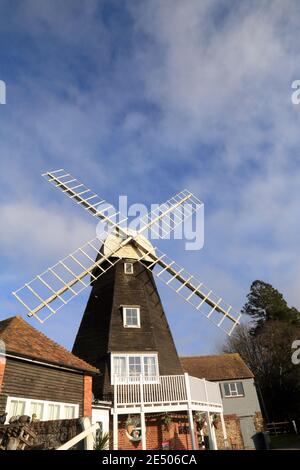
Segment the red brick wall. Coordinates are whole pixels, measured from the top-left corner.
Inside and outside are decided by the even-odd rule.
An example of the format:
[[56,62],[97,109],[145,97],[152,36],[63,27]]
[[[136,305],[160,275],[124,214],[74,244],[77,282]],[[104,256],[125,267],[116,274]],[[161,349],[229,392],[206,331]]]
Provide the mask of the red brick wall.
[[0,392],[1,394],[3,383],[4,378],[5,364],[5,360],[4,358],[0,356]]
[[[241,431],[239,419],[237,415],[233,414],[234,415],[225,415],[224,418],[229,448],[241,450],[244,449],[244,445]],[[222,429],[221,422],[219,422],[218,427],[215,431],[218,449],[224,449],[225,447],[223,433]]]
[[257,432],[262,432],[264,429],[264,421],[261,412],[256,412],[254,418],[254,425]]
[[[179,434],[179,428],[185,427],[189,427],[187,416],[185,413],[169,414],[172,418],[172,422],[167,428],[164,423],[164,419],[163,415],[154,414],[152,415],[145,415],[146,421],[146,445],[148,450],[153,450],[162,449],[162,442],[169,443],[170,449],[178,450],[181,449],[192,449],[190,434]],[[244,445],[241,430],[239,417],[234,414],[230,415],[225,415],[224,418],[227,434],[228,444],[230,449],[244,450]],[[127,415],[119,416],[119,440],[118,444],[119,450],[138,450],[142,449],[142,441],[134,442],[127,437],[125,425]],[[218,450],[224,449],[225,445],[221,421],[219,420],[218,426],[215,430]],[[261,413],[258,413],[253,417],[256,430],[259,432],[263,427],[263,422]],[[204,434],[208,434],[206,428],[203,428]],[[196,442],[198,441],[196,435]]]
[[[169,414],[173,420],[168,427],[164,423],[164,416],[159,414],[145,415],[146,425],[146,446],[148,450],[155,450],[162,449],[164,443],[169,445],[169,449],[180,450],[192,449],[192,445],[189,430],[188,418],[186,414]],[[135,442],[130,440],[127,435],[125,425],[127,415],[119,416],[119,425],[118,446],[119,450],[142,450],[142,441]],[[187,430],[187,434],[182,433],[183,429]]]
[[[224,418],[227,434],[229,448],[241,450],[244,449],[244,444],[242,435],[241,430],[239,417],[234,414],[232,415],[225,415]],[[262,415],[260,412],[256,412],[253,418],[254,425],[257,432],[263,431],[264,427],[264,423]],[[216,434],[218,449],[224,449],[224,444],[222,428],[220,423],[217,430],[216,429]]]
[[85,374],[83,383],[84,385],[84,389],[83,412],[83,416],[87,417],[91,417],[92,413],[92,377]]

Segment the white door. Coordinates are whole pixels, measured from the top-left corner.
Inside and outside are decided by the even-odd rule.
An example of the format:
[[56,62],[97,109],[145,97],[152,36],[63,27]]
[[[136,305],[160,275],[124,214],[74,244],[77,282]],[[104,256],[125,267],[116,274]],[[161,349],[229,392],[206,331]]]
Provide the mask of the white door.
[[255,447],[254,441],[254,437],[256,433],[255,426],[254,428],[253,416],[246,416],[244,417],[240,417],[240,421],[241,431],[244,443],[245,450],[246,449],[254,449]]
[[93,407],[92,408],[92,424],[99,423],[100,428],[100,432],[104,433],[109,433],[109,410],[107,409],[101,409]]

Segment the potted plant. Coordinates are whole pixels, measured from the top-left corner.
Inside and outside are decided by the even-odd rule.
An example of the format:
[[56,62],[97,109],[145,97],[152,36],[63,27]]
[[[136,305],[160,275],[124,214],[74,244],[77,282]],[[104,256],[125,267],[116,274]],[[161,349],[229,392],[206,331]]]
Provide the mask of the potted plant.
[[132,417],[129,415],[125,423],[125,427],[127,432],[130,436],[133,436],[133,432],[134,432],[136,428],[140,428],[140,420],[138,416]]
[[205,418],[201,413],[197,412],[195,415],[195,418],[197,425],[198,430],[202,430],[206,425],[207,424]]
[[170,423],[171,425],[172,420],[171,416],[167,413],[166,413],[163,419],[164,421],[164,423],[166,427],[166,429],[169,429]]
[[130,433],[130,436],[133,431],[135,427],[134,422],[134,421],[129,415],[125,423],[125,427],[129,435]]

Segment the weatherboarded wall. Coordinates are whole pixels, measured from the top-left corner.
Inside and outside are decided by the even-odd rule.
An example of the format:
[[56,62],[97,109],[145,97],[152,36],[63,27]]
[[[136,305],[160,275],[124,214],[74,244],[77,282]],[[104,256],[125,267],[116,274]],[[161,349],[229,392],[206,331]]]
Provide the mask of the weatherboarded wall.
[[84,376],[79,373],[54,368],[36,364],[11,358],[7,358],[2,385],[2,390],[0,396],[0,415],[5,411],[7,396],[27,398],[75,404],[79,404],[79,414],[81,417],[83,412],[84,390]]
[[[103,372],[103,375],[95,379],[93,385],[95,397],[102,399],[112,393],[110,363],[111,358],[110,353],[119,352],[125,353],[158,352],[159,375],[182,375],[183,371],[155,283],[152,273],[139,263],[134,263],[134,274],[128,275],[124,273],[124,263],[131,260],[124,259],[118,263],[95,281],[73,348],[73,354],[83,359]],[[140,328],[123,328],[122,305],[136,305],[140,307],[140,317],[141,323]]]

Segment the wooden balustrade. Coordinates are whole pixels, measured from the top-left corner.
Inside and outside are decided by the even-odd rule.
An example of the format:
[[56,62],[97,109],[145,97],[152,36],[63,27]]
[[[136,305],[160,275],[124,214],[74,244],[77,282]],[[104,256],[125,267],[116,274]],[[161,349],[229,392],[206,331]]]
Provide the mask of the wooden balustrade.
[[127,407],[143,405],[148,406],[152,405],[175,404],[186,404],[189,396],[192,403],[207,405],[212,404],[217,407],[223,407],[218,384],[186,375],[171,375],[152,377],[138,376],[132,377],[114,376],[115,398],[115,407]]

